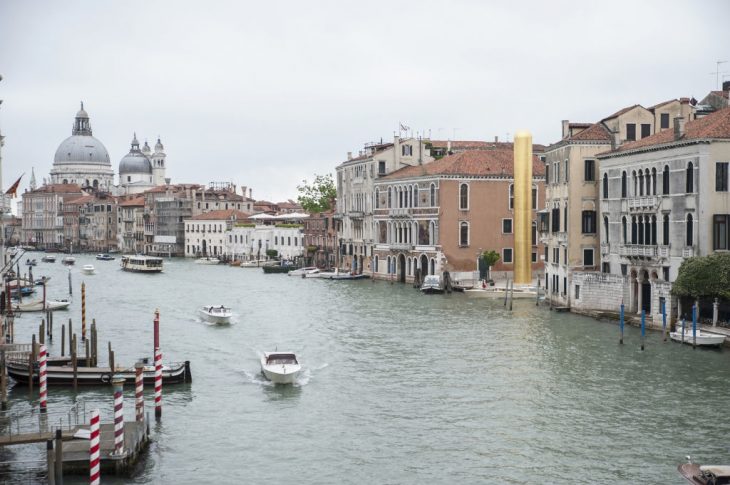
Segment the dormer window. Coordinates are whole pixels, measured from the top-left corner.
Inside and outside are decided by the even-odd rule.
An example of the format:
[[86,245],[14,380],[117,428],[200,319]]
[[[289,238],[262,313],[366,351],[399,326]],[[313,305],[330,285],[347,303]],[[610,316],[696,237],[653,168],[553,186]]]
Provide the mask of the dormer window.
[[408,144],[406,144],[401,146],[402,150],[402,156],[412,156],[412,145]]

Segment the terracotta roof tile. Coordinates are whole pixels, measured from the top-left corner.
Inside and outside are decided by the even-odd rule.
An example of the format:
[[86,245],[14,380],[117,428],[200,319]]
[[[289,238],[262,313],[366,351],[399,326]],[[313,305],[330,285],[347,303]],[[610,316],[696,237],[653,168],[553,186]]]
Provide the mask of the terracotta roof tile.
[[[500,149],[513,149],[513,142],[475,141],[454,140],[449,142],[452,150],[477,150]],[[433,147],[440,148],[446,148],[450,145],[448,140],[433,140],[430,142]],[[533,144],[533,152],[543,152],[546,146],[539,144]]]
[[189,219],[192,220],[228,220],[233,218],[235,220],[244,220],[249,218],[250,214],[240,211],[232,209],[227,210],[218,210],[212,211],[195,216]]
[[129,199],[119,203],[119,206],[125,207],[144,206],[145,204],[145,199],[142,197],[137,197],[135,198]]
[[[513,151],[505,149],[470,150],[450,155],[438,160],[423,165],[406,167],[380,178],[387,180],[426,176],[448,175],[465,176],[511,176],[513,172]],[[537,156],[533,154],[533,175],[544,175],[544,166]]]
[[602,119],[601,121],[605,121],[619,116],[637,107],[641,107],[640,103],[635,105],[629,106],[622,109],[609,116]]
[[[678,141],[683,140],[704,139],[709,138],[730,139],[730,106],[717,111],[709,115],[699,119],[690,121],[685,124],[685,134]],[[612,152],[605,152],[610,153],[619,152],[668,143],[675,141],[674,133],[674,129],[667,129],[660,132],[637,141],[624,144]]]
[[601,121],[600,123],[595,123],[573,136],[568,138],[569,140],[588,141],[611,141],[612,137],[609,131]]
[[31,192],[42,193],[80,193],[81,189],[79,185],[75,184],[46,184]]

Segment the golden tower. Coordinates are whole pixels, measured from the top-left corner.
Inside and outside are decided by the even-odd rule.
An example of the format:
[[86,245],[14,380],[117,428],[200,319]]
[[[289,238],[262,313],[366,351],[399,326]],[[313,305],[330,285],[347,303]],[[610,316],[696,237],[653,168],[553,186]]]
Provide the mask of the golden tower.
[[514,200],[514,217],[515,223],[514,246],[514,283],[528,285],[532,283],[531,264],[531,250],[532,244],[531,237],[532,219],[531,215],[532,207],[532,138],[530,133],[526,131],[520,131],[514,135],[514,186],[513,190]]

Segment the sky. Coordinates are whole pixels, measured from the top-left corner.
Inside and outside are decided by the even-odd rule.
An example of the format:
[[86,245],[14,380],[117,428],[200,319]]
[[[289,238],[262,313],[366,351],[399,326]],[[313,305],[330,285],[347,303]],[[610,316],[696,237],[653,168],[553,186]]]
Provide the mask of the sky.
[[[504,140],[519,130],[531,130],[534,142],[547,144],[560,140],[561,120],[595,122],[627,105],[646,105],[684,96],[701,99],[716,86],[717,61],[730,61],[730,3],[725,0],[664,0],[592,2],[563,0],[508,2],[480,1],[282,1],[272,2],[216,1],[40,1],[0,0],[0,131],[6,138],[2,154],[4,190],[25,171],[20,191],[28,186],[32,166],[39,184],[49,174],[57,146],[71,133],[74,116],[83,100],[94,134],[107,148],[115,172],[134,134],[153,145],[159,134],[167,152],[167,175],[175,183],[229,182],[253,188],[253,198],[280,201],[297,198],[297,185],[316,174],[333,173],[349,152],[357,153],[369,141],[391,140],[400,123],[431,139]],[[721,78],[730,79],[730,63],[720,64]]]

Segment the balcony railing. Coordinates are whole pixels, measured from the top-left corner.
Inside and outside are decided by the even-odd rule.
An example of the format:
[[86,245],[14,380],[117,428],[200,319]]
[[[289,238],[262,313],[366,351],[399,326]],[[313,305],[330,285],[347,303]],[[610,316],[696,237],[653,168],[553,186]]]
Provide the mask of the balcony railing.
[[682,256],[684,258],[689,258],[694,256],[694,247],[685,247],[684,249],[683,247]]
[[393,250],[398,250],[409,251],[413,249],[413,245],[409,243],[391,243],[390,245],[390,249]]
[[629,257],[656,257],[657,253],[657,246],[649,245],[621,245],[619,248],[619,255]]
[[655,209],[658,205],[660,199],[656,196],[642,196],[638,197],[628,198],[628,207],[630,211],[635,210],[640,210]]
[[661,245],[663,246],[658,246],[657,252],[659,257],[664,258],[669,258],[670,254],[670,247],[665,245]]

